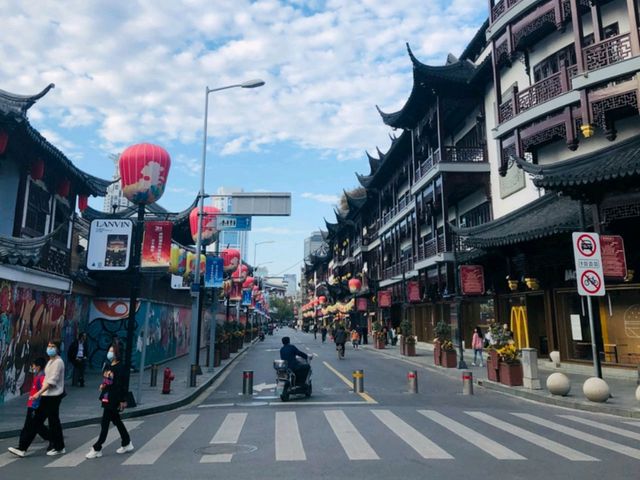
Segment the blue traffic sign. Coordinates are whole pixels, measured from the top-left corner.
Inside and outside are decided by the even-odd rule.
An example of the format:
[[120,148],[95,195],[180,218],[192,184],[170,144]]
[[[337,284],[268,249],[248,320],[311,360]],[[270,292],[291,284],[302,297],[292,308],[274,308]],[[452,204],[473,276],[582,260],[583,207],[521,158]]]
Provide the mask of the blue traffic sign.
[[251,216],[220,215],[216,216],[216,226],[218,230],[223,231],[247,231],[251,230]]

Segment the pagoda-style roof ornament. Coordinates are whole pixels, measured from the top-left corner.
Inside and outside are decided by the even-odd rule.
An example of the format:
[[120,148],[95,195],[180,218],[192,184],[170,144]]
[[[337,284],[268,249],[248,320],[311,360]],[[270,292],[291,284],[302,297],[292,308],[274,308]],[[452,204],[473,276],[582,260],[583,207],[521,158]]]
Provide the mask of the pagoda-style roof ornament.
[[34,95],[24,95],[14,94],[0,89],[0,114],[7,116],[14,116],[17,121],[21,121],[25,119],[27,110],[38,100],[46,95],[49,91],[55,87],[54,83],[50,83],[40,92]]
[[351,195],[345,190],[343,190],[347,203],[349,207],[349,216],[353,216],[350,214],[354,213],[364,206],[367,200],[367,196],[365,191],[365,194],[360,196]]
[[0,262],[13,265],[28,266],[33,266],[40,262],[47,251],[51,240],[58,234],[63,225],[60,225],[57,229],[46,235],[33,238],[11,237],[0,234]]

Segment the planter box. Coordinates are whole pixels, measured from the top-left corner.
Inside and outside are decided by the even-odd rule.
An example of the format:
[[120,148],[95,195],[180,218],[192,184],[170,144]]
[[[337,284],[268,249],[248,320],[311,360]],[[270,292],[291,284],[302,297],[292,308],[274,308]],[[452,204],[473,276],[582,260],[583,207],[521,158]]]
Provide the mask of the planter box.
[[238,350],[238,343],[236,338],[234,337],[232,337],[229,342],[229,352],[232,353],[236,353]]
[[441,353],[442,351],[440,342],[436,341],[434,344],[434,365],[439,366],[441,365]]
[[221,345],[216,343],[214,351],[214,367],[219,367],[221,363],[221,353],[220,348],[221,350]]
[[219,344],[220,359],[222,360],[226,360],[230,358],[230,354],[229,341],[226,341]]
[[487,374],[488,380],[496,382],[500,382],[499,363],[499,358],[497,352],[494,350],[489,350],[488,354],[487,363]]
[[441,366],[448,368],[457,368],[457,356],[455,350],[442,350],[441,355]]
[[385,344],[383,339],[377,339],[376,337],[375,344],[375,348],[378,349],[383,349],[385,348]]
[[509,386],[523,386],[523,368],[521,364],[509,364],[502,361],[499,365],[499,381],[503,384]]
[[405,343],[404,348],[404,352],[403,354],[407,356],[416,356],[416,347],[415,343]]

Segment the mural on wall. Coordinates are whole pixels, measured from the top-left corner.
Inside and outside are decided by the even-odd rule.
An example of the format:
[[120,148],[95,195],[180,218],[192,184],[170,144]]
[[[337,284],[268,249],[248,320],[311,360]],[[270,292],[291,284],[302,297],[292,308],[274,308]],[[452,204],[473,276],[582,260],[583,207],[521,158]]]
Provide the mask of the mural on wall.
[[[68,301],[65,295],[35,290],[27,287],[19,287],[11,282],[3,281],[0,284],[0,403],[20,395],[28,391],[31,378],[29,372],[29,367],[32,360],[39,356],[44,356],[47,343],[51,340],[62,340],[64,335],[66,309]],[[77,321],[81,313],[74,314],[70,322]],[[75,304],[76,300],[68,299]]]

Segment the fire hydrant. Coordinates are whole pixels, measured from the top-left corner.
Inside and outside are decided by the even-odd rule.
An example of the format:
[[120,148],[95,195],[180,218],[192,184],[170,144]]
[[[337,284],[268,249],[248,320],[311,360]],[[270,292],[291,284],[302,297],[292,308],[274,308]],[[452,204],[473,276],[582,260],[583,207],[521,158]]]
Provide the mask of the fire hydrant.
[[164,370],[163,379],[163,383],[162,394],[169,394],[171,390],[171,383],[175,378],[175,376],[169,367],[166,367]]

